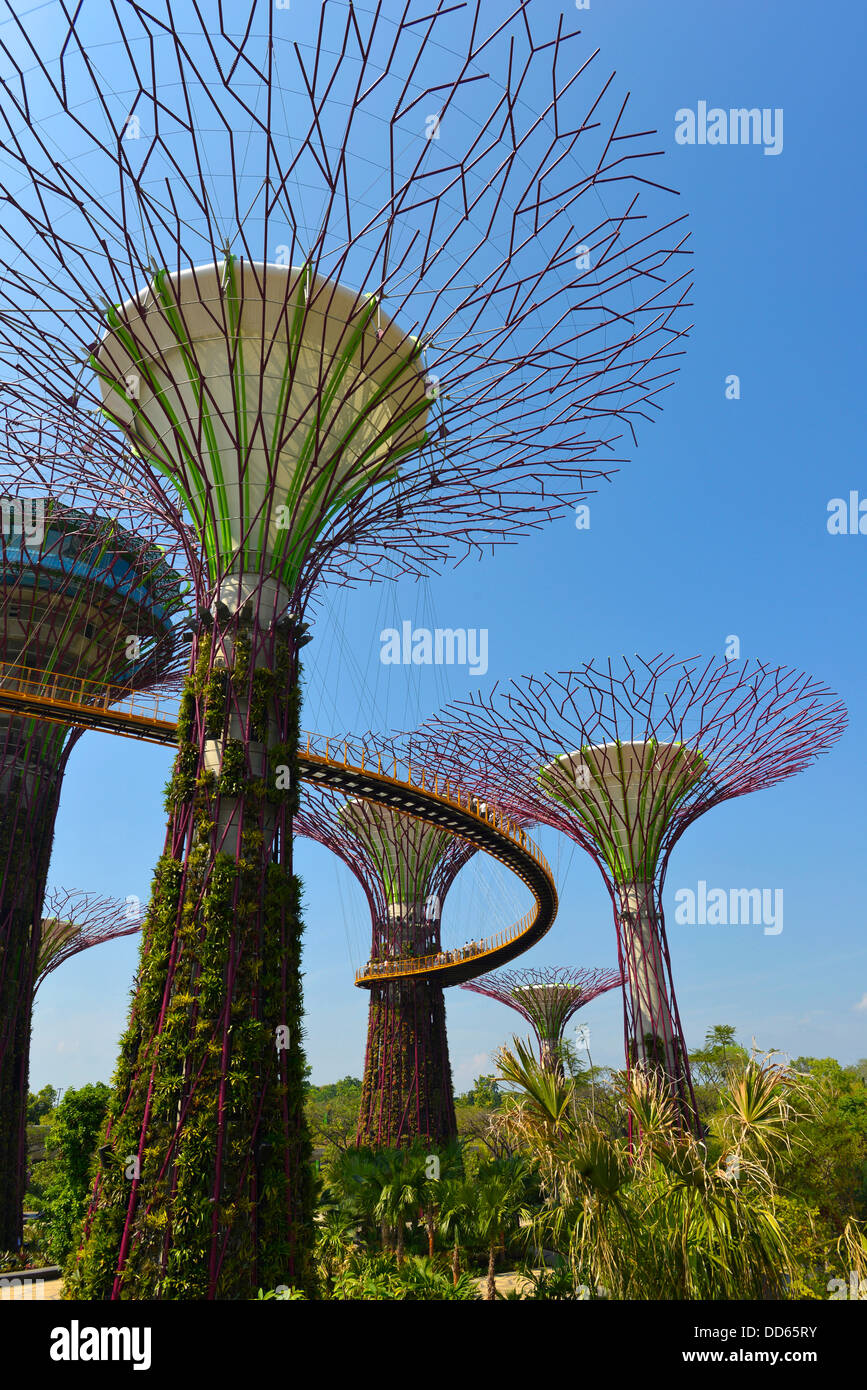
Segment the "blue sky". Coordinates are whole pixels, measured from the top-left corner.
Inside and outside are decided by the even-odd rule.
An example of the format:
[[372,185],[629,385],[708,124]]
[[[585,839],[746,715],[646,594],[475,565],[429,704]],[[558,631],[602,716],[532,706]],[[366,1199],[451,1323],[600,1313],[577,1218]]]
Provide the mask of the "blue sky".
[[[667,154],[665,173],[690,216],[695,282],[692,332],[680,374],[655,425],[643,431],[633,460],[591,504],[590,530],[578,531],[569,515],[515,547],[426,582],[328,593],[315,619],[303,724],[316,731],[407,727],[478,684],[626,652],[722,655],[729,634],[740,637],[742,655],[807,669],[841,693],[850,708],[851,727],[838,748],[797,779],[714,810],[689,830],[672,857],[665,900],[678,1001],[690,1046],[717,1022],[732,1023],[745,1043],[850,1061],[867,1054],[867,959],[862,865],[866,832],[863,750],[867,725],[862,597],[867,535],[828,535],[828,501],[867,487],[863,455],[863,348],[859,308],[865,238],[860,55],[864,50],[864,11],[838,2],[815,8],[738,0],[723,7],[594,0],[578,16],[588,44],[631,92],[632,128],[656,127]],[[58,818],[50,882],[144,899],[163,836],[161,789],[171,767],[168,751],[88,733],[73,751]],[[305,999],[309,1057],[317,1083],[362,1070],[367,997],[351,981],[366,952],[366,903],[354,879],[319,846],[298,846],[306,897]],[[91,950],[63,966],[41,989],[34,1025],[31,1084],[67,1086],[110,1077],[126,1011],[137,946],[128,940]],[[548,832],[539,837],[558,876],[562,908],[552,931],[521,964],[606,966],[617,960],[610,906],[599,872],[581,851]],[[417,625],[488,629],[489,671],[475,680],[463,670],[381,666],[379,633],[405,619]],[[784,109],[784,147],[777,157],[752,146],[680,146],[674,141],[675,111],[698,104]],[[701,880],[712,886],[781,888],[785,906],[783,932],[767,936],[760,926],[677,926],[673,894]],[[455,1083],[463,1090],[520,1022],[499,1004],[451,989],[446,1003]],[[449,942],[501,927],[526,909],[526,896],[501,873],[470,862],[447,904],[445,933]],[[588,1007],[594,1061],[617,1066],[623,1054],[619,997],[613,992]],[[293,23],[308,24],[319,6],[292,0]],[[740,376],[740,400],[725,399],[727,375]]]

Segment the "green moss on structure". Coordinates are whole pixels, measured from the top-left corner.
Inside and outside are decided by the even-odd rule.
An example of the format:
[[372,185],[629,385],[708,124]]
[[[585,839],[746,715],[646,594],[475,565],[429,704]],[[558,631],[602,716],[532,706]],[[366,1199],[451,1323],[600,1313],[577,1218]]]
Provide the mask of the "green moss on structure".
[[447,1037],[443,987],[426,980],[377,983],[371,990],[367,1047],[359,1116],[358,1143],[363,1145],[395,1147],[423,1139],[445,1144],[458,1136]]
[[[292,786],[278,795],[248,771],[244,744],[226,737],[231,715],[228,693],[250,691],[243,643],[235,641],[237,663],[226,684],[199,669],[188,684],[206,731],[223,740],[222,768],[217,776],[189,758],[190,745],[180,747],[168,798],[176,817],[196,828],[184,858],[171,839],[156,872],[144,932],[139,976],[116,1075],[96,1198],[86,1221],[83,1242],[67,1269],[67,1290],[73,1298],[248,1299],[260,1288],[286,1283],[312,1290],[312,1152],[303,1108],[304,1056],[302,1037],[300,882],[273,856],[273,806],[282,802],[288,827],[295,807],[299,697],[295,689],[279,697],[273,682],[263,723],[274,722],[291,752]],[[215,850],[217,825],[228,800],[233,809],[232,854]],[[209,700],[222,700],[222,721],[218,733]],[[194,719],[183,725],[188,739]]]

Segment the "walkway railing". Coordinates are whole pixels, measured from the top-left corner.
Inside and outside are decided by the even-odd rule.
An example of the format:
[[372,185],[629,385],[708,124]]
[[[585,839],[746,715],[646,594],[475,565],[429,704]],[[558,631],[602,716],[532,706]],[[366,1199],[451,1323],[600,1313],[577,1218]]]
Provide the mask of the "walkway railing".
[[[95,679],[44,671],[20,665],[0,665],[0,707],[13,710],[18,706],[25,706],[24,713],[31,713],[31,706],[38,706],[39,717],[66,723],[75,723],[76,712],[88,727],[100,727],[99,714],[109,715],[112,723],[104,730],[142,738],[141,724],[153,726],[153,731],[162,735],[176,725],[180,694],[173,692],[161,695],[133,690]],[[165,742],[165,737],[155,740]]]
[[363,742],[329,738],[305,731],[306,745],[300,750],[306,757],[385,778],[404,787],[409,787],[475,818],[522,848],[550,875],[550,867],[543,853],[522,827],[505,814],[453,781],[427,769],[399,759],[391,753],[384,755]]
[[[429,973],[475,961],[517,941],[529,930],[535,919],[536,913],[528,912],[517,923],[497,934],[483,939],[479,942],[421,957],[412,956],[393,960],[372,960],[356,972],[356,983],[406,975],[408,965],[414,966],[417,973]],[[479,974],[493,968],[486,959]]]
[[[326,784],[349,795],[391,806],[462,836],[515,872],[533,893],[537,908],[500,933],[445,953],[367,963],[355,976],[356,985],[369,986],[377,981],[438,973],[444,985],[472,978],[514,958],[548,931],[557,911],[557,895],[552,872],[544,854],[521,826],[503,812],[439,773],[371,747],[368,743],[305,733],[297,754],[301,779]],[[64,724],[76,725],[166,745],[175,743],[179,694],[158,695],[110,686],[95,680],[47,672],[21,666],[0,667],[0,709]]]
[[[397,758],[393,752],[384,754],[363,741],[337,740],[306,733],[306,745],[299,750],[305,780],[332,780],[326,770],[345,769],[341,788],[371,801],[384,800],[436,825],[442,825],[478,843],[486,853],[501,860],[527,884],[536,899],[536,910],[526,914],[509,928],[478,943],[419,957],[407,956],[385,961],[370,961],[356,972],[355,983],[365,987],[382,980],[437,974],[447,983],[468,980],[514,958],[548,931],[556,915],[557,897],[552,871],[541,850],[522,827],[497,808],[440,774]],[[403,793],[403,798],[383,797],[382,790],[390,787]],[[405,801],[424,802],[414,810]]]

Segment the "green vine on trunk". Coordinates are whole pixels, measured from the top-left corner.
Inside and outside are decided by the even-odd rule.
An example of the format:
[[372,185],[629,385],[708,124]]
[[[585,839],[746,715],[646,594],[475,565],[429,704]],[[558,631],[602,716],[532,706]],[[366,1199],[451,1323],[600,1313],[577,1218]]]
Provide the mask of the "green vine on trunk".
[[[270,750],[268,778],[249,776],[245,743],[227,737],[227,673],[208,673],[209,643],[203,642],[196,668],[182,697],[178,756],[166,798],[174,813],[192,803],[197,836],[184,861],[167,851],[158,864],[143,934],[141,967],[115,1078],[106,1148],[94,1171],[100,1191],[85,1225],[83,1244],[66,1271],[69,1297],[107,1298],[111,1295],[135,1181],[121,1296],[127,1298],[203,1299],[212,1292],[212,1252],[219,1251],[218,1298],[250,1298],[258,1287],[289,1283],[313,1292],[313,1153],[305,1119],[301,973],[301,884],[273,858],[273,805],[283,803],[289,816],[297,805],[297,752],[300,693],[278,688],[278,671],[289,672],[288,649],[278,651],[274,673],[264,669],[255,689],[270,692],[260,731],[267,734],[269,712],[285,737]],[[213,835],[219,797],[235,800],[241,848],[238,857],[213,850]],[[202,702],[205,731],[223,745],[220,773],[203,768],[194,738],[196,700]],[[277,790],[272,772],[279,763],[291,768],[290,787]],[[237,688],[246,648],[240,634],[231,682]],[[220,728],[211,701],[223,702]]]

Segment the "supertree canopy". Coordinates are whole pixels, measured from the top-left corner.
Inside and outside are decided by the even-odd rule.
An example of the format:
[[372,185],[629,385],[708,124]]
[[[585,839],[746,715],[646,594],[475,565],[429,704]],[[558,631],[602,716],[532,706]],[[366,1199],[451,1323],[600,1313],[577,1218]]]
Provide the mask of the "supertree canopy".
[[[474,846],[448,831],[423,822],[398,809],[358,798],[344,799],[324,786],[304,785],[295,831],[328,847],[352,870],[367,895],[372,921],[371,970],[391,960],[441,954],[441,916],[445,897],[458,873],[475,851]],[[357,1139],[359,1144],[393,1147],[421,1138],[443,1143],[456,1137],[457,1129],[446,1026],[444,988],[433,975],[414,978],[372,980],[367,1040]]]
[[500,970],[466,983],[461,987],[496,1000],[517,1010],[533,1028],[537,1040],[542,1067],[562,1072],[561,1050],[566,1026],[575,1013],[601,994],[623,984],[623,977],[617,969],[577,969],[537,967],[518,970]]
[[30,1023],[33,995],[40,967],[42,907],[62,779],[71,749],[83,730],[14,710],[13,695],[73,700],[82,705],[110,703],[114,691],[165,688],[186,667],[188,646],[176,622],[183,607],[183,581],[166,560],[179,549],[174,531],[166,532],[150,508],[129,503],[106,514],[102,492],[89,485],[78,469],[87,451],[108,467],[117,467],[117,450],[100,451],[91,422],[63,415],[44,419],[9,410],[0,411],[0,484],[4,522],[0,531],[0,686],[8,703],[0,712],[0,1248],[13,1249],[21,1239]]
[[[138,932],[141,927],[141,918],[133,904],[92,893],[57,888],[48,891],[43,908],[43,915],[34,932],[34,948],[39,942],[26,1031],[26,1055],[23,1059],[23,1072],[25,1079],[25,1099],[31,1023],[36,994],[44,980],[70,958],[96,945]],[[27,1134],[26,1125],[19,1132],[21,1170],[26,1174]]]
[[141,916],[132,903],[89,892],[73,890],[53,889],[48,892],[43,908],[34,995],[45,979],[67,960],[93,946],[138,932],[142,924]]
[[309,1145],[303,1115],[299,886],[291,872],[302,616],[316,583],[422,572],[515,536],[570,506],[622,459],[639,417],[652,415],[677,363],[686,295],[680,218],[669,218],[649,133],[628,130],[624,103],[579,37],[543,3],[429,8],[412,0],[395,16],[329,0],[307,32],[268,0],[205,11],[196,2],[115,7],[84,0],[43,50],[13,13],[0,110],[6,153],[0,183],[6,238],[0,251],[0,367],[6,393],[96,407],[135,450],[136,485],[174,493],[177,518],[193,525],[200,542],[195,576],[199,619],[178,727],[179,752],[169,798],[171,821],[143,936],[142,967],[109,1114],[113,1160],[103,1166],[77,1267],[80,1291],[91,1297],[245,1298],[259,1286],[307,1282],[312,1231]]
[[835,694],[807,675],[754,662],[659,657],[587,665],[571,672],[518,679],[484,697],[455,702],[426,726],[428,757],[444,771],[459,764],[466,785],[561,831],[592,855],[604,876],[613,904],[620,964],[626,981],[624,1018],[627,1065],[650,1068],[663,1078],[686,1126],[697,1125],[687,1054],[675,998],[661,893],[671,851],[688,825],[712,806],[745,793],[769,787],[803,770],[840,737],[846,726],[846,708]]
[[14,14],[0,114],[7,156],[0,188],[7,231],[0,309],[0,347],[11,391],[31,388],[104,409],[134,442],[144,462],[170,478],[207,551],[206,586],[215,593],[229,574],[267,572],[285,586],[299,609],[316,578],[421,570],[504,539],[570,506],[620,462],[637,420],[653,413],[675,370],[686,294],[682,217],[668,219],[651,133],[629,130],[626,103],[579,34],[541,4],[472,4],[431,12],[408,3],[398,17],[333,0],[321,7],[317,30],[299,34],[297,18],[260,2],[212,15],[195,4],[125,4],[121,20],[97,0],[83,0],[47,55]]

